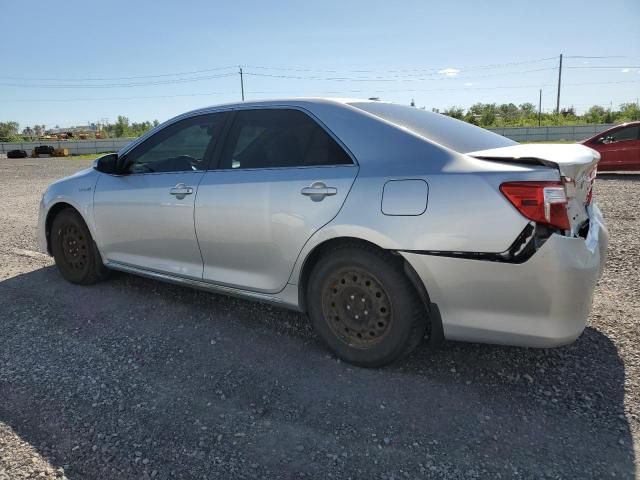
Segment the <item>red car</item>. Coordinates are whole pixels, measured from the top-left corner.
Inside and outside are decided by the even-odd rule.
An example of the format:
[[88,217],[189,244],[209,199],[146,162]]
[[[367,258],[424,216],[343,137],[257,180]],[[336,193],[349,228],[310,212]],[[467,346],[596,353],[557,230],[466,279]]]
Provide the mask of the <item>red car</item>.
[[598,165],[598,171],[640,171],[640,121],[635,121],[616,126],[609,129],[581,142],[584,145],[594,149],[601,154],[601,159]]

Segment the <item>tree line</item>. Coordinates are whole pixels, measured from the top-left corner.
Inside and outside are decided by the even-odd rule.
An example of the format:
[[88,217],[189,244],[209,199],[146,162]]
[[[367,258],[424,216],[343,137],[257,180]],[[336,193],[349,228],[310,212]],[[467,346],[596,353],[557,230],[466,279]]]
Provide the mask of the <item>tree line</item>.
[[622,103],[617,110],[607,109],[598,105],[591,106],[583,115],[578,115],[573,107],[563,109],[558,113],[538,113],[537,107],[531,103],[525,103],[518,105],[511,103],[500,104],[492,103],[477,103],[466,109],[459,107],[453,107],[442,110],[433,109],[433,111],[486,128],[503,127],[536,126],[559,126],[585,124],[613,124],[636,120],[640,120],[640,106],[636,103]]
[[[78,127],[70,128],[69,130],[76,138],[80,133],[91,138],[116,138],[137,137],[143,134],[149,130],[159,125],[159,120],[138,122],[130,122],[129,118],[125,116],[118,116],[116,122],[112,123],[91,124],[84,127]],[[37,124],[32,126],[28,125],[21,129],[19,123],[14,121],[8,121],[6,122],[0,122],[0,141],[7,142],[27,141],[40,138],[46,135],[49,130],[43,125]],[[60,130],[56,124],[55,131]]]
[[[556,126],[586,124],[606,124],[621,123],[640,119],[640,106],[636,103],[622,103],[616,111],[597,105],[592,106],[583,115],[578,115],[573,107],[563,109],[558,113],[543,113],[539,116],[536,105],[529,103],[525,103],[518,105],[511,103],[500,104],[492,103],[477,103],[466,109],[454,106],[443,110],[433,109],[433,111],[486,128],[529,126]],[[127,116],[118,116],[115,123],[95,124],[87,127],[87,131],[93,131],[100,138],[138,137],[159,124],[158,120],[138,122],[130,122]],[[24,126],[21,130],[19,123],[12,121],[0,122],[0,141],[26,141],[42,137],[46,131],[45,125]]]

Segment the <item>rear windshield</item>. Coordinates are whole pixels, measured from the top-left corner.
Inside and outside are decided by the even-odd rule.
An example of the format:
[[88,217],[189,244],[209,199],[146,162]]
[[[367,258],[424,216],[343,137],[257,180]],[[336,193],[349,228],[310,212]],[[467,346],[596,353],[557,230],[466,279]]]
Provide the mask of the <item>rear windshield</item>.
[[350,105],[407,129],[430,140],[460,153],[464,153],[513,145],[518,143],[507,138],[484,129],[444,115],[408,106],[377,102],[355,102]]

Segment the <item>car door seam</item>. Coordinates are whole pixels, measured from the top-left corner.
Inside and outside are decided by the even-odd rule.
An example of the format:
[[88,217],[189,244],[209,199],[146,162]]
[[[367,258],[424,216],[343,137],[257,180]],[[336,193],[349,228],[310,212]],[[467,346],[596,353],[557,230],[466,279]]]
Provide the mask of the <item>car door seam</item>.
[[[343,208],[352,189],[356,182],[360,172],[360,167],[356,164],[352,165],[357,169],[355,175],[342,203],[338,209],[335,215],[324,224],[318,227],[308,238],[303,244],[292,266],[289,277],[284,285],[281,290],[275,293],[280,293],[286,288],[287,284],[291,284],[293,272],[295,271],[303,251],[305,250],[306,246],[314,236],[335,219],[339,215]],[[297,285],[298,281],[294,284]]]
[[193,226],[194,233],[196,241],[200,255],[202,268],[201,273],[201,278],[204,279],[204,271],[205,267],[204,258],[202,250],[198,236],[196,225],[196,214],[197,204],[199,189],[200,185],[204,179],[208,171],[203,171],[199,181],[196,186],[195,190],[193,208],[192,214]]

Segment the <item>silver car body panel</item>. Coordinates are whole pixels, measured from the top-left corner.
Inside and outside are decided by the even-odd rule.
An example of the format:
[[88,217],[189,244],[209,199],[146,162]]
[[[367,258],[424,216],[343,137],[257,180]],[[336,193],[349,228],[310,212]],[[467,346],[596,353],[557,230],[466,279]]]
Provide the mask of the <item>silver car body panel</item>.
[[[583,166],[597,163],[588,149],[575,150],[557,146],[529,149],[502,138],[493,149],[482,148],[470,155],[451,148],[452,135],[446,136],[446,128],[457,128],[450,120],[426,111],[443,145],[428,137],[428,129],[410,128],[353,106],[351,100],[295,99],[232,104],[196,110],[170,120],[119,151],[121,156],[170,124],[193,115],[250,108],[293,108],[305,111],[345,146],[354,159],[354,166],[290,168],[147,174],[117,177],[87,170],[51,185],[44,195],[40,215],[40,243],[46,249],[45,221],[49,211],[59,202],[68,203],[82,214],[108,267],[205,289],[265,301],[296,309],[303,305],[299,283],[306,260],[322,243],[339,238],[357,238],[402,255],[422,279],[431,300],[440,308],[446,338],[547,347],[572,340],[584,327],[593,289],[604,262],[608,234],[596,208],[591,209],[592,221],[598,224],[598,234],[587,239],[555,234],[525,263],[515,264],[428,255],[419,252],[439,251],[503,253],[529,223],[499,191],[501,183],[511,181],[558,181],[563,177],[584,173]],[[299,192],[317,181],[336,188],[337,194],[316,202]],[[169,188],[181,182],[194,186],[194,193],[181,202],[165,194]],[[394,190],[383,209],[384,185],[397,185],[406,181],[412,188]],[[546,163],[510,161],[523,155],[546,159]],[[580,163],[577,173],[569,170]],[[474,143],[467,138],[465,148]]]
[[95,240],[103,257],[107,260],[196,279],[202,279],[202,259],[193,222],[195,194],[188,195],[181,199],[169,193],[179,182],[196,190],[205,172],[188,172],[137,174],[120,176],[101,175],[95,187],[94,202]]
[[299,311],[300,307],[298,301],[298,290],[297,286],[288,284],[279,292],[275,294],[266,294],[217,284],[210,282],[146,269],[135,266],[112,261],[105,264],[112,269],[145,277],[216,293],[229,295],[241,298],[245,298],[262,302],[293,310]]
[[[334,218],[344,203],[358,171],[358,166],[350,166],[227,170],[208,171],[198,188],[195,223],[204,265],[204,280],[223,285],[260,292],[278,293],[286,284],[302,247],[315,232]],[[301,190],[318,182],[336,190],[336,194],[317,200],[301,194]]]
[[585,327],[591,306],[592,294],[606,259],[608,232],[602,225],[602,217],[598,210],[593,209],[593,224],[599,225],[597,248],[593,252],[588,249],[586,239],[567,237],[553,234],[540,249],[526,263],[518,264],[459,259],[402,252],[402,256],[410,263],[423,281],[433,303],[437,304],[442,318],[445,338],[456,340],[484,342],[537,347],[551,347],[570,343],[580,335]]
[[93,200],[94,188],[97,181],[101,174],[91,167],[77,172],[75,174],[52,183],[45,191],[40,203],[38,225],[38,240],[39,246],[42,252],[49,253],[48,242],[46,235],[46,221],[48,213],[59,204],[69,205],[81,214],[91,233],[94,239],[96,238],[95,224],[93,214]]

